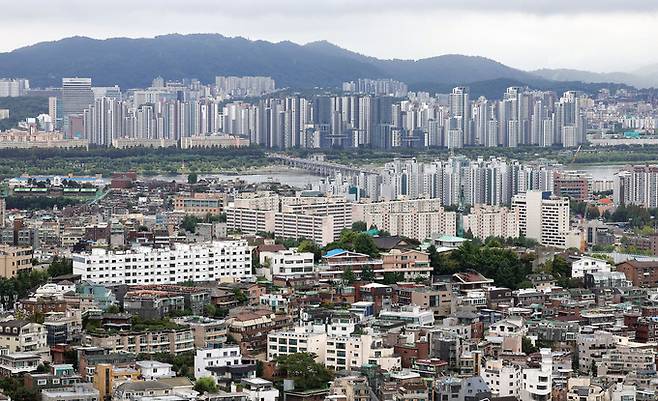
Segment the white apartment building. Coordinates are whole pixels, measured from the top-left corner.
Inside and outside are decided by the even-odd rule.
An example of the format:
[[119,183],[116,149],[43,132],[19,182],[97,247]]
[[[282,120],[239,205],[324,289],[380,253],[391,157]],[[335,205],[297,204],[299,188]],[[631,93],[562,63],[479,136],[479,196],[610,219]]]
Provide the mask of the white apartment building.
[[580,247],[580,233],[570,230],[569,209],[569,198],[552,196],[550,192],[533,190],[522,194],[515,195],[512,200],[512,209],[517,213],[520,235],[533,239],[545,246],[551,246],[559,248]]
[[216,367],[222,367],[242,364],[242,357],[239,345],[223,345],[223,347],[198,349],[195,354],[194,361],[194,375],[196,379],[203,377],[213,377],[212,372],[207,368]]
[[324,331],[320,332],[316,332],[308,327],[301,327],[297,326],[290,330],[273,331],[268,334],[267,356],[267,360],[271,361],[280,356],[298,353],[308,353],[314,355],[317,363],[324,363],[326,352],[327,335]]
[[385,320],[392,320],[404,322],[409,326],[416,327],[430,327],[434,326],[434,311],[422,309],[416,305],[401,306],[399,311],[385,310],[381,311],[378,318]]
[[340,231],[345,227],[336,223],[333,216],[296,213],[286,213],[262,210],[227,207],[225,211],[227,216],[227,229],[239,231],[244,234],[255,234],[261,232],[273,232],[277,237],[294,238],[303,238],[311,240],[318,244],[323,246],[339,238]]
[[622,344],[627,343],[628,338],[614,335],[610,332],[604,331],[595,331],[591,333],[581,333],[577,334],[576,339],[577,353],[579,360],[580,372],[589,372],[594,364],[600,363],[604,354],[609,350],[615,348],[617,344]]
[[487,384],[491,390],[492,396],[497,397],[503,397],[510,396],[518,398],[522,384],[522,370],[520,366],[515,364],[504,361],[505,360],[487,360],[484,368],[480,375]]
[[274,276],[281,276],[290,278],[295,277],[300,277],[314,273],[314,253],[306,252],[301,253],[294,250],[284,250],[276,252],[260,252],[259,260],[262,267],[257,271],[258,275],[264,276],[267,280],[271,281]]
[[519,236],[519,232],[518,217],[516,211],[510,209],[505,207],[481,205],[475,205],[468,215],[463,216],[463,228],[466,233],[470,230],[474,237],[483,240],[490,237],[515,238]]
[[30,88],[29,80],[25,79],[17,78],[0,78],[0,97],[18,97],[26,95]]
[[0,348],[6,349],[10,353],[30,353],[39,355],[45,361],[50,360],[50,349],[47,343],[47,333],[46,329],[42,324],[34,323],[24,320],[14,319],[0,322]]
[[357,369],[366,364],[378,365],[382,369],[386,371],[399,370],[401,367],[401,358],[394,355],[394,348],[384,347],[382,339],[368,334],[364,334],[357,336],[333,336],[328,338],[326,344],[326,350],[325,365],[329,368],[336,370],[346,370]]
[[598,377],[605,377],[614,381],[622,382],[630,372],[651,371],[656,371],[656,353],[654,344],[645,344],[630,342],[622,346],[618,346],[614,349],[608,350],[603,353],[601,360],[596,366]]
[[549,401],[553,398],[551,397],[552,385],[552,352],[550,348],[543,348],[540,350],[541,358],[541,364],[539,368],[527,368],[522,370],[523,378],[523,385],[520,394],[521,401]]
[[586,256],[583,256],[579,259],[572,262],[572,278],[583,278],[586,274],[603,272],[601,273],[609,273],[611,270],[611,265],[607,261]]
[[286,238],[303,238],[311,240],[320,246],[324,246],[338,239],[341,230],[336,230],[333,216],[308,215],[304,214],[286,213],[275,213],[275,219],[274,232],[277,237]]
[[441,205],[441,199],[415,199],[413,200],[390,201],[354,204],[352,215],[353,221],[364,221],[367,226],[375,225],[378,229],[387,231],[392,235],[398,235],[420,240],[431,238],[433,234],[446,235],[456,235],[456,212],[446,212]]
[[87,280],[102,284],[170,284],[188,281],[200,282],[211,281],[237,281],[252,276],[251,265],[251,251],[246,241],[220,241],[190,244],[177,244],[171,248],[155,248],[140,246],[124,251],[95,248],[89,253],[73,253],[73,273],[81,275],[83,280]]
[[226,224],[228,230],[238,230],[244,234],[256,234],[260,232],[274,232],[274,218],[275,212],[273,211],[254,209],[231,207],[227,207],[224,209],[227,219]]

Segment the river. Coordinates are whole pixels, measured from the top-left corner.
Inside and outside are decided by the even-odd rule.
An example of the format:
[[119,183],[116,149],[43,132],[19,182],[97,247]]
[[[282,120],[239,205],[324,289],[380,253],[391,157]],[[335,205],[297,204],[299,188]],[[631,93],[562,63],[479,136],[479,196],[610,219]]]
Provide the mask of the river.
[[[252,172],[238,173],[199,174],[198,179],[210,178],[227,181],[232,180],[242,180],[250,184],[254,183],[273,182],[283,183],[298,188],[304,188],[309,184],[318,183],[322,177],[303,170],[288,168],[275,167],[271,169],[259,169]],[[143,176],[139,179],[166,181],[171,182],[172,180],[180,183],[187,182],[187,175],[177,175],[165,175]]]

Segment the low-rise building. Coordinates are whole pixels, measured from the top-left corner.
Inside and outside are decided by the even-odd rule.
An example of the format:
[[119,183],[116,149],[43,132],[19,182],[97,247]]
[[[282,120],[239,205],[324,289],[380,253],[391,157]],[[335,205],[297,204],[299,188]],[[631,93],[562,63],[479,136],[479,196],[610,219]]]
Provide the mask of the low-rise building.
[[18,247],[4,244],[0,244],[0,277],[9,278],[15,277],[20,271],[28,271],[32,269],[32,265],[33,251],[31,246],[22,246]]

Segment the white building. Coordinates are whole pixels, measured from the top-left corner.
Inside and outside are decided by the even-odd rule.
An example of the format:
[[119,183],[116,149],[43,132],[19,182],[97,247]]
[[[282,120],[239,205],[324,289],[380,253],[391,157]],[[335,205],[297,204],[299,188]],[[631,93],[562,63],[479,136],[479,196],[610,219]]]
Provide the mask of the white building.
[[608,273],[611,271],[611,267],[607,261],[586,256],[582,256],[579,259],[572,262],[572,278],[583,278],[586,274],[603,272],[604,273]]
[[249,401],[278,401],[279,397],[279,391],[274,387],[272,382],[261,378],[244,378],[241,382],[243,388],[242,392],[247,393]]
[[480,205],[477,205],[473,207],[468,215],[463,216],[463,228],[465,232],[470,231],[474,237],[483,240],[490,237],[515,238],[519,236],[518,216],[516,212],[505,207]]
[[552,196],[550,192],[533,190],[525,193],[514,195],[512,202],[512,209],[517,213],[519,225],[520,235],[533,239],[546,246],[551,246],[559,248],[580,247],[581,236],[579,232],[570,229],[569,198]]
[[433,234],[441,234],[456,235],[456,212],[446,212],[441,205],[441,199],[416,199],[414,200],[392,201],[369,203],[354,204],[352,215],[354,221],[364,221],[368,227],[373,225],[382,230],[387,231],[392,235],[397,235],[419,240],[431,238]]
[[366,364],[376,365],[386,371],[399,370],[401,367],[401,358],[394,355],[394,348],[385,347],[381,338],[368,334],[355,336],[332,336],[327,339],[326,348],[325,365],[329,368],[336,370],[348,370],[357,369]]
[[26,95],[30,88],[29,80],[25,79],[4,78],[0,78],[0,97],[18,97]]
[[521,401],[551,401],[552,379],[552,352],[550,348],[542,348],[540,351],[542,360],[539,368],[529,368],[523,369],[523,386],[520,393],[521,397],[520,396]]
[[432,327],[434,324],[434,313],[430,310],[425,310],[416,305],[407,305],[401,307],[399,311],[384,310],[379,313],[379,318],[385,320],[393,320],[405,322],[407,325],[417,327]]
[[96,247],[89,253],[81,253],[73,254],[73,273],[81,275],[83,280],[88,280],[102,284],[170,284],[188,281],[200,282],[209,281],[237,281],[252,277],[251,264],[251,251],[246,241],[217,241],[217,242],[186,244],[177,244],[172,248],[154,248],[138,246],[126,251],[112,251]]
[[239,345],[225,345],[217,348],[206,348],[197,350],[194,359],[194,374],[196,379],[203,377],[214,377],[212,373],[208,368],[217,367],[222,367],[242,364],[242,357]]
[[309,252],[298,252],[294,250],[285,250],[276,252],[260,252],[260,265],[263,267],[257,271],[258,275],[264,276],[267,280],[271,281],[274,276],[280,276],[290,278],[306,276],[314,273],[314,254]]
[[291,330],[272,331],[268,335],[267,360],[270,361],[277,357],[297,353],[307,353],[315,355],[316,362],[320,363],[324,363],[326,353],[327,335],[324,331],[320,332],[316,332],[308,327],[296,327]]
[[152,360],[146,360],[142,361],[137,361],[136,364],[141,376],[146,380],[155,380],[161,378],[166,378],[175,377],[176,373],[172,371],[172,365],[170,364]]
[[509,396],[518,397],[522,386],[522,370],[520,366],[515,364],[504,361],[505,360],[487,360],[484,369],[480,375],[490,388],[493,396],[498,397],[504,397]]

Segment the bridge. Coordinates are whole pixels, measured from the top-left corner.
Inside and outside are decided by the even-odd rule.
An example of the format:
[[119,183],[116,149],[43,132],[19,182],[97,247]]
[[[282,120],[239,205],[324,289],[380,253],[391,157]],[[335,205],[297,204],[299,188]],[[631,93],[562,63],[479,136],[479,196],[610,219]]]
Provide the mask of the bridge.
[[379,174],[377,171],[368,169],[349,166],[336,163],[333,163],[318,159],[296,158],[284,154],[274,153],[268,154],[268,158],[282,164],[301,169],[318,174],[326,176],[334,175],[340,173],[344,175],[357,175],[364,174],[368,175],[373,174]]

